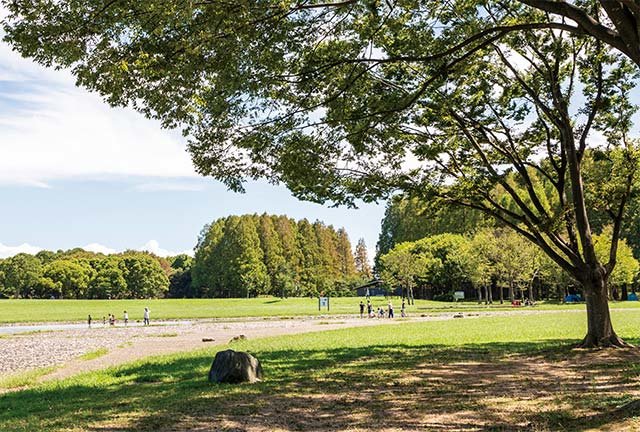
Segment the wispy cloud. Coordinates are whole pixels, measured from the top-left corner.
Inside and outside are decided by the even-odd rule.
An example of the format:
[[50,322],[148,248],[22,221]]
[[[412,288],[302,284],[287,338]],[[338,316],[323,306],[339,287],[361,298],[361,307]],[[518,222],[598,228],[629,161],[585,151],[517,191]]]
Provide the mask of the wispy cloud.
[[[159,178],[191,178],[196,177],[182,137],[178,133],[162,130],[159,123],[145,118],[131,109],[109,107],[99,96],[75,87],[73,78],[69,72],[46,69],[16,54],[4,43],[0,43],[0,153],[0,185],[15,184],[43,187],[53,180],[77,177],[136,176]],[[140,190],[154,190],[153,182]],[[156,184],[155,190],[159,190],[161,182]]]

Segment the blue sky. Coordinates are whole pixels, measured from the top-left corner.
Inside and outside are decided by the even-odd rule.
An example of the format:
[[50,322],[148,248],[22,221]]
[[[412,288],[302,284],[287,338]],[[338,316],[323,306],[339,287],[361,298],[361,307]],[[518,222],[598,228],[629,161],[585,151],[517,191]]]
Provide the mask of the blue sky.
[[13,53],[7,45],[0,43],[0,201],[4,204],[0,218],[0,258],[24,251],[33,253],[42,248],[55,250],[79,247],[106,252],[130,249],[150,250],[163,255],[192,250],[199,232],[205,223],[230,214],[261,213],[286,214],[295,218],[319,219],[338,227],[345,226],[354,244],[362,236],[373,254],[384,210],[384,203],[364,205],[360,209],[330,208],[297,200],[284,188],[258,182],[249,184],[245,195],[228,192],[222,184],[195,175],[181,135],[163,130],[155,123],[130,110],[110,108],[95,95],[75,87],[73,77],[66,71],[47,70]]

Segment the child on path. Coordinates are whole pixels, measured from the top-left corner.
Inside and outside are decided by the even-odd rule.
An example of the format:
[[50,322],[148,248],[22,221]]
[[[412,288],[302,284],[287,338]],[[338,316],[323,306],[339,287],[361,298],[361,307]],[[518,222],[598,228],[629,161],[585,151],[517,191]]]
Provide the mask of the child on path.
[[146,308],[145,306],[143,318],[144,324],[146,326],[150,325],[150,312],[147,306]]
[[91,328],[92,320],[92,319],[91,315],[88,315],[88,319],[87,320],[88,324],[88,328]]
[[129,326],[128,325],[128,321],[129,319],[127,311],[125,310],[123,315],[125,327]]
[[359,307],[360,307],[360,318],[363,318],[364,310],[364,304],[361,300]]

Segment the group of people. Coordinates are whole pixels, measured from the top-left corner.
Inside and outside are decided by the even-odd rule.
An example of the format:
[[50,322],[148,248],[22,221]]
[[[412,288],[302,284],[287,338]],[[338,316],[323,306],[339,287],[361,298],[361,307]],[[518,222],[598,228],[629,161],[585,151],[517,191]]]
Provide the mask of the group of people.
[[[388,302],[386,312],[383,307],[378,307],[374,312],[374,309],[370,299],[367,298],[366,310],[368,318],[394,318],[394,308],[390,299]],[[361,301],[359,306],[360,308],[360,317],[364,319],[365,309],[365,305],[363,301]],[[403,298],[401,309],[401,316],[406,318],[406,304]]]
[[[116,322],[116,318],[115,315],[110,313],[108,317],[103,316],[102,320],[103,326],[106,326],[108,321],[109,326],[115,326]],[[146,326],[150,325],[150,311],[148,307],[145,306],[143,316],[143,325]],[[124,326],[127,327],[129,322],[129,316],[126,310],[123,313],[123,318]],[[87,319],[88,327],[91,328],[93,321],[93,317],[89,314]]]

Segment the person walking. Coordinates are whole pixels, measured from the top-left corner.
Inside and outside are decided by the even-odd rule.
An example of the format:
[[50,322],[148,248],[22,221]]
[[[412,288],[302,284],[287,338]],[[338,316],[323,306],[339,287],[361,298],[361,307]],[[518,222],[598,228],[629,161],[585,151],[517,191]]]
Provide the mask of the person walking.
[[144,308],[143,321],[145,326],[151,325],[150,324],[150,312],[148,307],[146,307]]
[[404,299],[402,300],[401,309],[401,317],[403,317],[403,318],[407,316],[406,313],[406,304]]
[[360,311],[360,318],[363,318],[364,312],[364,304],[362,300],[359,305]]
[[388,304],[388,318],[394,318],[394,313],[393,306],[391,301],[389,301]]
[[127,311],[125,310],[123,316],[124,320],[124,324],[126,328],[128,325],[128,323],[129,319]]
[[91,328],[92,320],[92,319],[91,315],[88,315],[88,319],[87,320],[88,324],[88,328]]
[[369,316],[371,316],[372,312],[372,305],[370,301],[371,300],[367,300],[367,311]]

